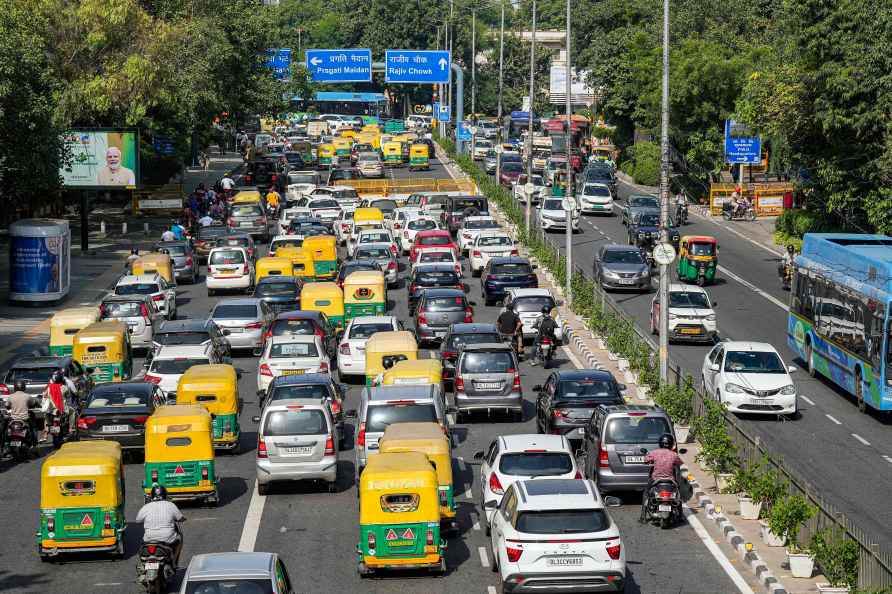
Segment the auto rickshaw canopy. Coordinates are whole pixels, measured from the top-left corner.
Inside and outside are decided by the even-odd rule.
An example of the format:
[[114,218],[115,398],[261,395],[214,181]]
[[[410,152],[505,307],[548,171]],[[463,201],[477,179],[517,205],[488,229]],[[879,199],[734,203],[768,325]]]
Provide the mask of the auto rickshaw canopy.
[[200,405],[213,415],[222,415],[239,414],[238,374],[235,368],[229,364],[202,364],[190,367],[179,379],[176,394],[177,404]]
[[98,321],[100,314],[98,307],[92,306],[90,307],[77,307],[60,310],[53,315],[50,322],[50,347],[59,346],[72,346],[75,335],[81,330]]
[[118,320],[105,320],[91,324],[77,333],[74,337],[72,348],[73,358],[83,365],[88,366],[95,364],[122,362],[130,357],[129,347],[129,332],[127,324]]
[[359,483],[360,509],[360,524],[365,525],[439,521],[440,516],[438,494],[438,481],[436,472],[425,454],[418,452],[378,454],[368,457],[368,462],[360,477]]
[[88,442],[69,442],[46,458],[41,468],[40,506],[43,509],[98,506],[105,507],[117,507],[123,504],[124,498],[122,477],[123,473],[121,445],[112,441],[90,441]]
[[162,462],[173,462],[195,460],[213,460],[214,456],[212,441],[212,421],[210,413],[202,406],[191,404],[178,404],[158,407],[146,422],[145,463]]

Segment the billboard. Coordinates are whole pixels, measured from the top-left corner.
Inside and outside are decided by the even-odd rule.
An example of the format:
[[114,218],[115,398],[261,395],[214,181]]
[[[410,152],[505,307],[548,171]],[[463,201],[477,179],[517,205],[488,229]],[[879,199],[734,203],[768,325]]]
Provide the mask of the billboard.
[[268,48],[262,55],[265,66],[272,71],[274,78],[281,81],[290,81],[291,75],[290,71],[292,52],[291,48]]
[[71,131],[64,136],[64,141],[70,153],[70,162],[61,166],[60,173],[64,186],[71,188],[90,189],[135,189],[139,182],[139,157],[138,153],[139,137],[136,130],[114,129],[78,129]]
[[761,162],[761,139],[759,135],[754,135],[750,128],[744,124],[729,119],[725,121],[725,161],[730,164],[757,164]]
[[[551,104],[563,104],[566,100],[566,64],[556,61],[550,66],[549,87],[549,98]],[[594,102],[594,90],[587,85],[585,81],[590,73],[587,71],[578,71],[574,68],[571,68],[571,102],[574,104],[590,104]]]

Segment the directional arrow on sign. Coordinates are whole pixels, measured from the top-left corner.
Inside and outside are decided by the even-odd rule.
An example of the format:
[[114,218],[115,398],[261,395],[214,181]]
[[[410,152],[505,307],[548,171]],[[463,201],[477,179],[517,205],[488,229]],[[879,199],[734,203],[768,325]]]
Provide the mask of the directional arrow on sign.
[[320,58],[313,57],[309,62],[315,66],[317,66],[322,63],[322,60],[318,59]]
[[447,62],[444,58],[440,58],[440,59],[438,63],[440,67],[441,70],[445,70],[446,66],[447,66]]

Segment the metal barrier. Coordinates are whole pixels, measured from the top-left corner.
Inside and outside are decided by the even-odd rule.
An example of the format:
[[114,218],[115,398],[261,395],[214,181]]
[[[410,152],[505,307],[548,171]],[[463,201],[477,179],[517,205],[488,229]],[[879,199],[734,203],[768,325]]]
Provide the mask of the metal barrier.
[[169,184],[157,186],[145,187],[132,193],[132,211],[137,214],[158,213],[173,213],[180,214],[184,207],[184,194],[182,184]]

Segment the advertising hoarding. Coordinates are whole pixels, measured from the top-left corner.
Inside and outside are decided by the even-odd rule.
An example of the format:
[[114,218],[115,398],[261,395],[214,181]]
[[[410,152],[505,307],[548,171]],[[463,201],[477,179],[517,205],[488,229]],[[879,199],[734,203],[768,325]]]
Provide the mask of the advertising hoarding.
[[137,130],[113,129],[75,129],[64,135],[64,141],[70,153],[70,162],[61,166],[60,173],[65,187],[80,189],[135,189],[139,183],[139,136]]

